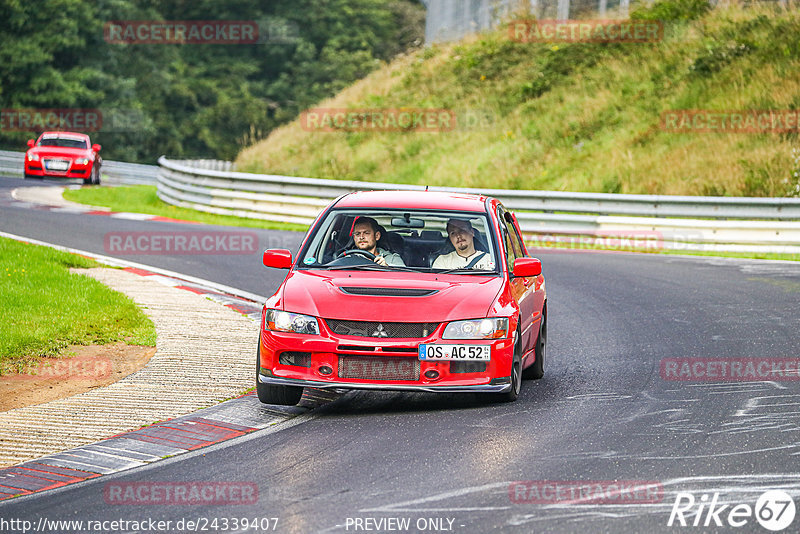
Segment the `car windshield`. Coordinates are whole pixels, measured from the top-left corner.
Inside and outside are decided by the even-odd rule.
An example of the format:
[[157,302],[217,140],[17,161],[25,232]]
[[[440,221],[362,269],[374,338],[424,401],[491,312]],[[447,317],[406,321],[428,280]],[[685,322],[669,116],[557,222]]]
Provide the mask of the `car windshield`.
[[[346,210],[332,210],[319,225],[301,253],[300,267],[306,269],[345,269],[398,270],[428,272],[451,272],[455,274],[484,274],[497,272],[496,246],[486,213],[421,210],[380,210],[350,209]],[[375,254],[383,258],[376,263]]]
[[86,149],[88,146],[86,140],[82,139],[61,137],[45,137],[40,140],[38,146],[62,147],[69,148]]

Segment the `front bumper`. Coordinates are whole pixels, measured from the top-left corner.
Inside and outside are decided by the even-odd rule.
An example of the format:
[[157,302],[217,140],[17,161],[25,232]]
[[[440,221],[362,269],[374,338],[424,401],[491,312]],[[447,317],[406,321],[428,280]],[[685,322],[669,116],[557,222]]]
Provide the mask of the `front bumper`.
[[85,166],[73,166],[66,171],[57,171],[44,169],[40,162],[25,162],[25,174],[35,177],[60,178],[87,178],[91,175],[92,167],[91,165]]
[[[491,360],[474,368],[463,367],[464,362],[419,361],[417,355],[420,343],[453,343],[453,341],[441,339],[444,323],[424,339],[396,338],[364,338],[334,334],[322,320],[320,334],[312,336],[261,330],[258,382],[265,384],[330,388],[458,393],[463,392],[505,392],[511,388],[511,364],[513,360],[513,338],[474,341],[469,343],[491,345]],[[279,356],[284,353],[304,358],[304,363],[285,361]],[[425,373],[435,371],[430,377]]]
[[502,393],[511,389],[510,377],[495,379],[492,384],[460,385],[404,385],[388,383],[384,384],[370,383],[338,382],[331,382],[275,377],[271,377],[259,374],[259,382],[263,384],[281,385],[318,388],[323,389],[360,389],[398,391],[434,392],[445,393]]

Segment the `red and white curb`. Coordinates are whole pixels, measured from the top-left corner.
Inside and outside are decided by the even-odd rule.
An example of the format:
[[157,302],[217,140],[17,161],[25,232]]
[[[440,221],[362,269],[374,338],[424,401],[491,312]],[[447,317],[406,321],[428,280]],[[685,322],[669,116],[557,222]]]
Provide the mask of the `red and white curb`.
[[[117,472],[143,466],[162,459],[187,453],[277,425],[341,396],[342,392],[307,388],[298,406],[275,406],[262,404],[253,392],[199,411],[111,437],[96,443],[79,447],[0,470],[0,501],[48,490]],[[6,233],[0,231],[0,236],[38,245],[46,246],[85,256],[111,266],[122,267],[129,272],[154,279],[163,284],[205,296],[239,312],[258,322],[264,297],[205,280],[162,269],[108,257]]]

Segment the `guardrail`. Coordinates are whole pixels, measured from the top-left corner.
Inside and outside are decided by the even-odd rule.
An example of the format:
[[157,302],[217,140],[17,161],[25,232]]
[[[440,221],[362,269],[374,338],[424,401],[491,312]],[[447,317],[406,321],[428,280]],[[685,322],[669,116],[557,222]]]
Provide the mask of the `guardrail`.
[[[156,184],[159,170],[158,166],[105,160],[101,166],[102,178],[110,183],[123,184]],[[8,151],[0,151],[0,175],[11,176],[22,178],[23,174],[24,152]]]
[[[800,253],[800,198],[705,197],[555,192],[435,187],[430,190],[485,194],[498,198],[517,215],[521,229],[534,243],[553,242],[588,248],[592,243],[582,238],[647,241],[645,248],[659,247],[681,250],[705,250]],[[413,185],[316,179],[234,172],[230,163],[207,160],[201,162],[170,160],[163,156],[159,159],[158,196],[167,203],[208,212],[275,221],[309,224],[332,199],[352,191],[379,189],[424,190],[422,186]]]

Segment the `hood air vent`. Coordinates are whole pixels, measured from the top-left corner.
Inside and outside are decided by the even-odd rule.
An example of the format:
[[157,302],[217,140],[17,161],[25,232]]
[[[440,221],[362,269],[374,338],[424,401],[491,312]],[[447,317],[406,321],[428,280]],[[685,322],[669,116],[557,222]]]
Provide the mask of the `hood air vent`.
[[439,292],[436,290],[409,288],[393,288],[371,287],[340,287],[341,291],[347,294],[366,296],[380,296],[403,297],[419,297],[428,296]]

